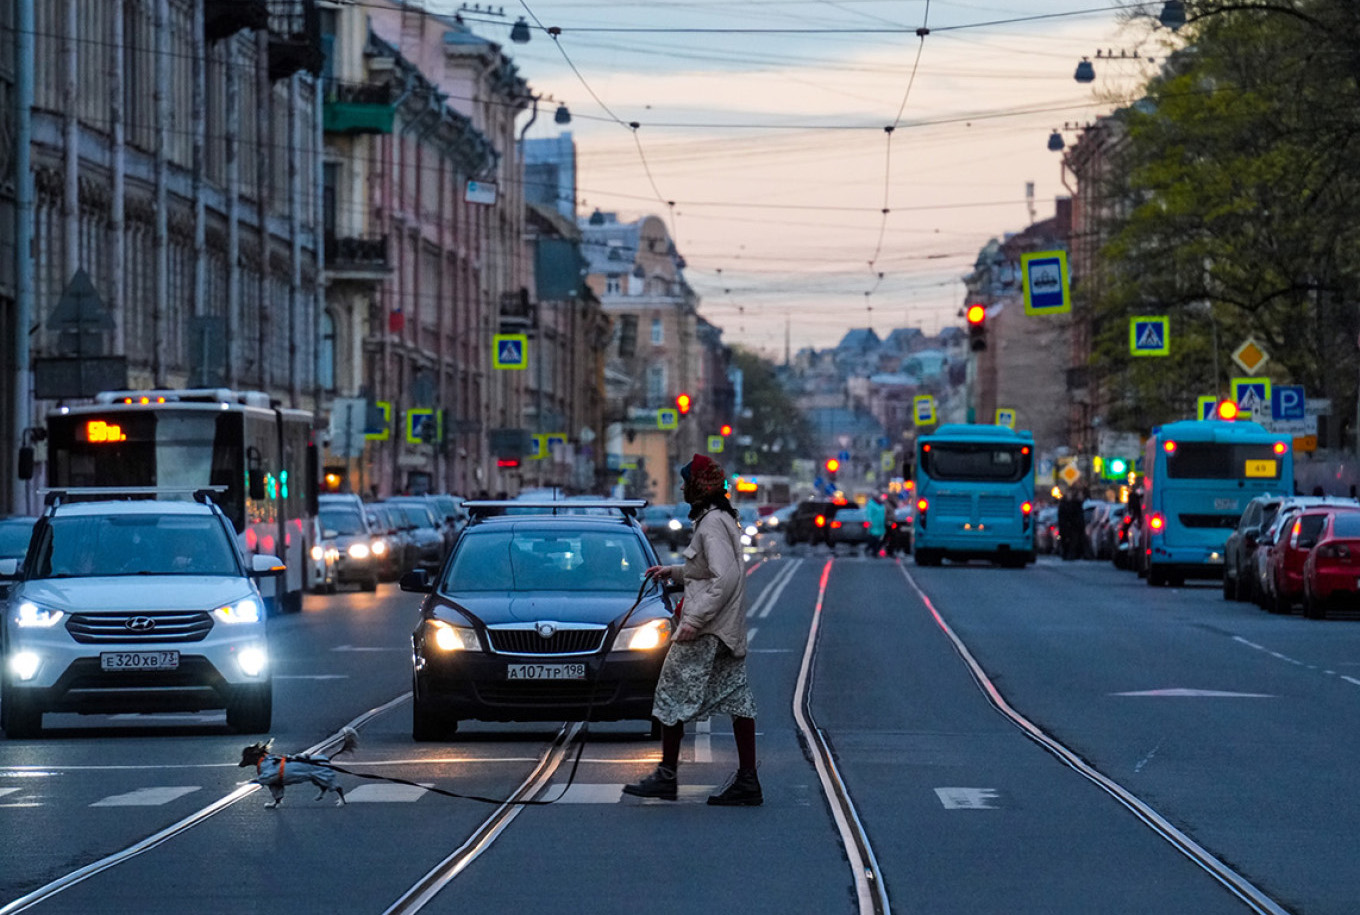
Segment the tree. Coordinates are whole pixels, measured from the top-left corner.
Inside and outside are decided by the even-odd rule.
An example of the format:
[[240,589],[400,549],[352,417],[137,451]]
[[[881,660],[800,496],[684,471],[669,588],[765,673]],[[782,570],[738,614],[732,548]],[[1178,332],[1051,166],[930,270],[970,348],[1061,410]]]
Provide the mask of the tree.
[[732,350],[732,365],[742,371],[743,413],[736,424],[738,432],[751,438],[751,446],[739,448],[738,453],[750,450],[759,457],[755,467],[740,463],[728,469],[733,472],[779,474],[789,474],[793,459],[812,457],[817,449],[816,438],[811,426],[779,382],[772,363],[753,352],[737,347]]
[[[1105,389],[1116,392],[1109,420],[1134,429],[1190,414],[1196,394],[1225,393],[1227,376],[1235,373],[1228,355],[1246,336],[1255,336],[1272,356],[1271,375],[1332,399],[1337,416],[1354,416],[1360,290],[1360,125],[1360,6],[1347,0],[1283,0],[1261,3],[1206,0],[1189,4],[1188,47],[1172,55],[1141,101],[1116,116],[1126,133],[1115,178],[1102,192],[1117,203],[1106,248],[1106,280],[1095,302],[1097,325],[1093,361],[1106,372]],[[1170,313],[1176,359],[1132,359],[1127,353],[1128,316]],[[1340,424],[1332,423],[1329,445],[1339,445]],[[1215,331],[1217,335],[1218,377],[1213,377]]]

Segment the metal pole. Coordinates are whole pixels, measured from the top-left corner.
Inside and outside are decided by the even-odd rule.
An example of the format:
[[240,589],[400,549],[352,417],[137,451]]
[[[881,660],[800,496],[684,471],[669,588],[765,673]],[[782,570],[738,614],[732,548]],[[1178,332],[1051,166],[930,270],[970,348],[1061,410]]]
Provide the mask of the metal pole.
[[[16,7],[15,34],[15,247],[15,310],[13,402],[13,442],[16,447],[21,444],[31,421],[30,331],[34,312],[34,284],[32,255],[34,215],[34,185],[31,164],[32,123],[31,116],[34,99],[34,46],[35,24],[34,0],[18,0]],[[12,510],[28,513],[28,482],[18,479],[17,472],[12,479]]]

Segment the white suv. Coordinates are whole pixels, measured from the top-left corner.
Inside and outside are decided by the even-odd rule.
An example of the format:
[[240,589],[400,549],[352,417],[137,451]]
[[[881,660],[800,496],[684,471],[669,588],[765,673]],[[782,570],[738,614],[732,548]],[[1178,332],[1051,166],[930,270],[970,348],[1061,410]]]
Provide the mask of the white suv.
[[260,732],[270,728],[272,689],[262,598],[255,579],[282,569],[278,557],[257,555],[247,562],[238,546],[231,524],[207,493],[195,494],[194,501],[106,500],[115,491],[101,491],[101,501],[65,501],[91,497],[91,490],[50,493],[49,504],[35,528],[32,547],[20,567],[17,560],[0,560],[0,577],[12,580],[0,640],[4,666],[0,676],[0,724],[10,738],[27,738],[41,733],[43,712],[100,713],[186,711],[225,708],[228,725],[239,732]]

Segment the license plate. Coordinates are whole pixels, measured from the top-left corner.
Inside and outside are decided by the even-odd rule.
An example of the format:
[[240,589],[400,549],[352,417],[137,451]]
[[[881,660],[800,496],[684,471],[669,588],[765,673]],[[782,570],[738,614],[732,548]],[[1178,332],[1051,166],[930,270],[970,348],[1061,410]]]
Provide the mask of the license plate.
[[584,679],[586,675],[586,666],[582,663],[569,663],[565,664],[512,664],[507,666],[507,679],[514,680],[543,680]]
[[100,654],[101,669],[107,671],[138,670],[175,670],[179,665],[179,651],[138,651],[136,652],[104,652]]

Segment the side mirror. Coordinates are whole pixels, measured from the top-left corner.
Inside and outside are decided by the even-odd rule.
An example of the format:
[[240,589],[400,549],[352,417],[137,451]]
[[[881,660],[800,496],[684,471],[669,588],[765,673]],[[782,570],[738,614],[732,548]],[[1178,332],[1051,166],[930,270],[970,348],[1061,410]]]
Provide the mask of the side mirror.
[[0,558],[0,580],[15,580],[18,576],[18,569],[20,561],[18,558],[11,557],[9,558]]
[[399,581],[399,586],[402,591],[421,593],[432,593],[433,587],[430,582],[427,570],[423,569],[415,569],[404,574]]
[[275,574],[279,574],[285,571],[285,565],[280,557],[266,554],[256,554],[251,557],[251,577],[262,577]]

